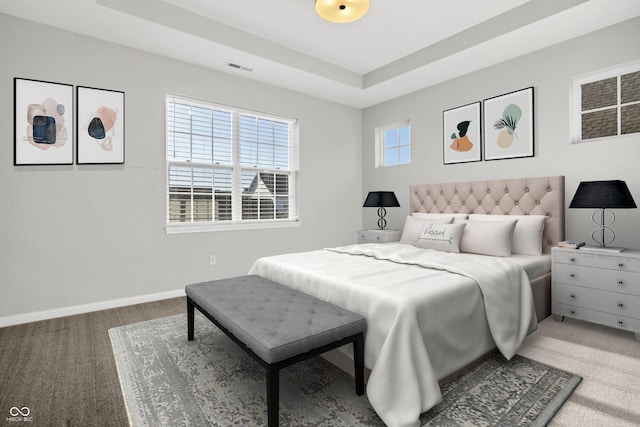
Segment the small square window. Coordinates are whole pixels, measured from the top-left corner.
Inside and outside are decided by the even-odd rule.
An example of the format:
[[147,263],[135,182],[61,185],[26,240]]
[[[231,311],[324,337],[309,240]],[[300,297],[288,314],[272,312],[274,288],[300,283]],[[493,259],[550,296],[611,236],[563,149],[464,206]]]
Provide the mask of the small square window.
[[618,67],[615,69],[587,76],[574,80],[572,96],[573,105],[572,124],[572,142],[581,142],[605,138],[613,138],[640,132],[640,62],[630,65]]
[[409,164],[411,159],[410,126],[408,122],[385,126],[376,129],[376,144],[377,148],[376,167],[385,167],[405,164]]

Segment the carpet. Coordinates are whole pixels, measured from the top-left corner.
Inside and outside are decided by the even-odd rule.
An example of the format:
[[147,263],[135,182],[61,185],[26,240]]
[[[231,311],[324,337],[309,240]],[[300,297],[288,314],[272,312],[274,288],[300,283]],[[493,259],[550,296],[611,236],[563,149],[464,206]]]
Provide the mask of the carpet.
[[[186,314],[167,317],[115,328],[109,330],[124,399],[131,426],[266,426],[266,390],[264,369],[202,315],[196,312],[195,322],[196,340],[189,342],[186,338]],[[545,426],[582,378],[520,356],[508,362],[498,353],[494,353],[443,387],[443,401],[420,417],[421,426]],[[355,395],[353,378],[322,358],[316,357],[283,369],[280,374],[280,426],[384,426],[365,396]]]
[[540,323],[538,331],[527,338],[518,353],[522,355],[575,373],[583,377],[583,381],[551,421],[550,426],[575,427],[607,426],[624,427],[638,427],[640,423],[640,345],[632,333],[573,319],[566,319],[562,324],[549,317]]

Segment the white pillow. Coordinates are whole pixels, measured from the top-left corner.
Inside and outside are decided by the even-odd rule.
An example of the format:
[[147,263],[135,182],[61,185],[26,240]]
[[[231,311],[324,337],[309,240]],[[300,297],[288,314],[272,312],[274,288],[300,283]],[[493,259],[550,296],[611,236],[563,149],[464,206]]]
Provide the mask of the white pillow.
[[512,251],[512,239],[513,233],[517,220],[505,221],[474,221],[468,220],[460,241],[460,251],[463,252],[494,256],[509,257]]
[[437,223],[450,224],[453,220],[453,218],[448,218],[432,219],[428,221],[411,216],[407,216],[403,229],[400,241],[402,243],[410,244],[415,246],[418,242],[421,233],[424,227],[425,223]]
[[424,226],[417,244],[416,247],[427,249],[432,249],[440,251],[457,253],[461,251],[459,248],[461,236],[466,225],[465,223],[451,224],[426,223]]
[[469,221],[500,221],[518,219],[513,235],[512,242],[512,253],[526,255],[542,255],[542,237],[547,216],[541,215],[493,215],[473,214],[469,216]]
[[415,212],[411,214],[414,217],[422,219],[429,219],[427,220],[435,219],[450,218],[454,218],[467,219],[469,215],[464,213],[427,213]]

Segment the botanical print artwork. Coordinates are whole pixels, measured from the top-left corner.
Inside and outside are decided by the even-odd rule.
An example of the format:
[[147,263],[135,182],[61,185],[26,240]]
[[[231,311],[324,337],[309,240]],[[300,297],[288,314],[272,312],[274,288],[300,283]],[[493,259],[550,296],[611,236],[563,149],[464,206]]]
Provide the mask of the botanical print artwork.
[[484,100],[483,104],[484,118],[484,160],[490,160],[523,157],[532,157],[534,153],[534,144],[533,87],[524,89]]
[[502,118],[495,122],[494,127],[496,130],[500,130],[496,141],[498,146],[502,148],[507,148],[512,144],[517,135],[515,131],[518,122],[522,115],[522,110],[518,105],[510,104],[503,110]]
[[120,164],[124,163],[124,92],[118,91],[78,86],[77,90],[78,110],[77,115],[78,128],[77,133],[78,137],[77,148],[78,164],[96,164],[105,163]]
[[26,79],[14,78],[14,113],[15,117],[14,130],[14,164],[19,165],[50,164],[72,164],[73,160],[72,134],[73,118],[73,93],[71,85],[60,84]]
[[449,148],[459,152],[465,152],[469,151],[473,148],[473,144],[467,135],[467,131],[471,121],[468,120],[458,123],[456,127],[458,131],[458,134],[454,133],[451,134],[451,138],[453,141]]
[[467,105],[444,111],[443,114],[443,141],[444,163],[447,164],[477,161],[481,160],[480,140],[481,138],[480,101],[472,104]]

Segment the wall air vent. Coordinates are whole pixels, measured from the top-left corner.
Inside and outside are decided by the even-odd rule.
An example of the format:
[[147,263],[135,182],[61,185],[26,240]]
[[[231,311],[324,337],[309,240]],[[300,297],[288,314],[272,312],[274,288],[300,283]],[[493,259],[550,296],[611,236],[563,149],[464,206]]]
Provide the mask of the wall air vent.
[[231,62],[227,62],[226,66],[237,69],[244,71],[251,72],[254,70],[251,68],[247,67]]

